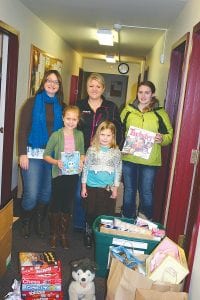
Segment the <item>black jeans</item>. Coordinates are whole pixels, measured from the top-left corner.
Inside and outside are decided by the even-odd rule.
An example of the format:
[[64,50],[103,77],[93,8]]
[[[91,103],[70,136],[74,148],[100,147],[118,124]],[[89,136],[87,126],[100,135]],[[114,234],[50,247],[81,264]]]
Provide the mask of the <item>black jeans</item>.
[[86,213],[86,221],[91,227],[96,217],[100,215],[106,215],[113,216],[115,212],[116,199],[110,198],[111,194],[111,191],[108,191],[104,188],[93,187],[89,187],[87,186],[88,197],[83,199],[83,205],[85,209]]
[[75,193],[77,187],[78,179],[79,175],[75,174],[76,175],[62,175],[52,179],[52,201],[50,207],[50,211],[54,213],[60,213],[58,212],[67,213],[71,213],[73,201],[74,201]]

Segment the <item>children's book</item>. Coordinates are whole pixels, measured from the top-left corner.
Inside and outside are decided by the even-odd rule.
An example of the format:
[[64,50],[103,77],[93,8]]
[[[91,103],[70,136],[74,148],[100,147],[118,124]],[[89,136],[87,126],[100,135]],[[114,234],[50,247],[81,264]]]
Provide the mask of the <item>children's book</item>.
[[80,162],[80,152],[78,151],[74,151],[69,153],[65,152],[61,152],[61,161],[63,162],[63,166],[62,171],[61,170],[62,175],[70,175],[79,174],[80,172],[79,166]]
[[150,156],[155,140],[156,133],[146,130],[132,126],[130,126],[123,146],[122,153],[131,154],[140,157],[144,159],[148,159]]
[[28,158],[37,159],[43,159],[44,149],[40,148],[33,148],[29,146],[27,148],[27,154]]

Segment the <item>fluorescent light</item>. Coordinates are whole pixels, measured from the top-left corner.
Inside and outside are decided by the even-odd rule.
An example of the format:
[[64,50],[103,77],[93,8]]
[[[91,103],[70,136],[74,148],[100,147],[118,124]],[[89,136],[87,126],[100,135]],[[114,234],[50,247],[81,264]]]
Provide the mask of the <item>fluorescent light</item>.
[[100,45],[114,46],[113,45],[113,35],[111,30],[105,29],[100,29],[98,30],[97,31],[97,38]]
[[111,63],[115,63],[116,61],[116,60],[115,56],[109,55],[107,55],[106,58],[106,62]]

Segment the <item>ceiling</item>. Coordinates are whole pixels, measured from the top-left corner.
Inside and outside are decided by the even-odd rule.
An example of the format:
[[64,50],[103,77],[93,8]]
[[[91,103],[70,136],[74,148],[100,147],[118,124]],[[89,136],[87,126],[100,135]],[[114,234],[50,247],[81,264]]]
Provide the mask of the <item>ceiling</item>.
[[[83,57],[104,59],[106,54],[111,55],[116,55],[122,61],[135,61],[145,57],[165,31],[149,28],[158,28],[167,29],[173,23],[188,0],[96,0],[20,0],[20,1],[69,44],[74,49],[83,55]],[[121,42],[115,42],[113,47],[99,45],[96,39],[96,33],[97,29],[108,29],[113,30],[114,39]],[[122,25],[119,30],[115,30],[116,25]],[[149,27],[147,28],[136,28],[133,26],[140,27]]]

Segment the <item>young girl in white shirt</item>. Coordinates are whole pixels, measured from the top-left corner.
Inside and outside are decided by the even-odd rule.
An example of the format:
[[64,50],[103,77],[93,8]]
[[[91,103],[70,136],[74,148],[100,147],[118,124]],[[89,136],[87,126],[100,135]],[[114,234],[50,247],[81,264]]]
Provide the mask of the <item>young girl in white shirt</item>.
[[87,149],[82,175],[82,187],[81,194],[86,212],[86,219],[87,227],[86,225],[85,244],[87,247],[91,247],[92,242],[91,229],[92,224],[96,217],[103,214],[110,215],[114,215],[118,188],[120,183],[122,166],[121,153],[116,143],[116,129],[114,124],[109,121],[105,121],[100,124],[92,141],[91,146]]

